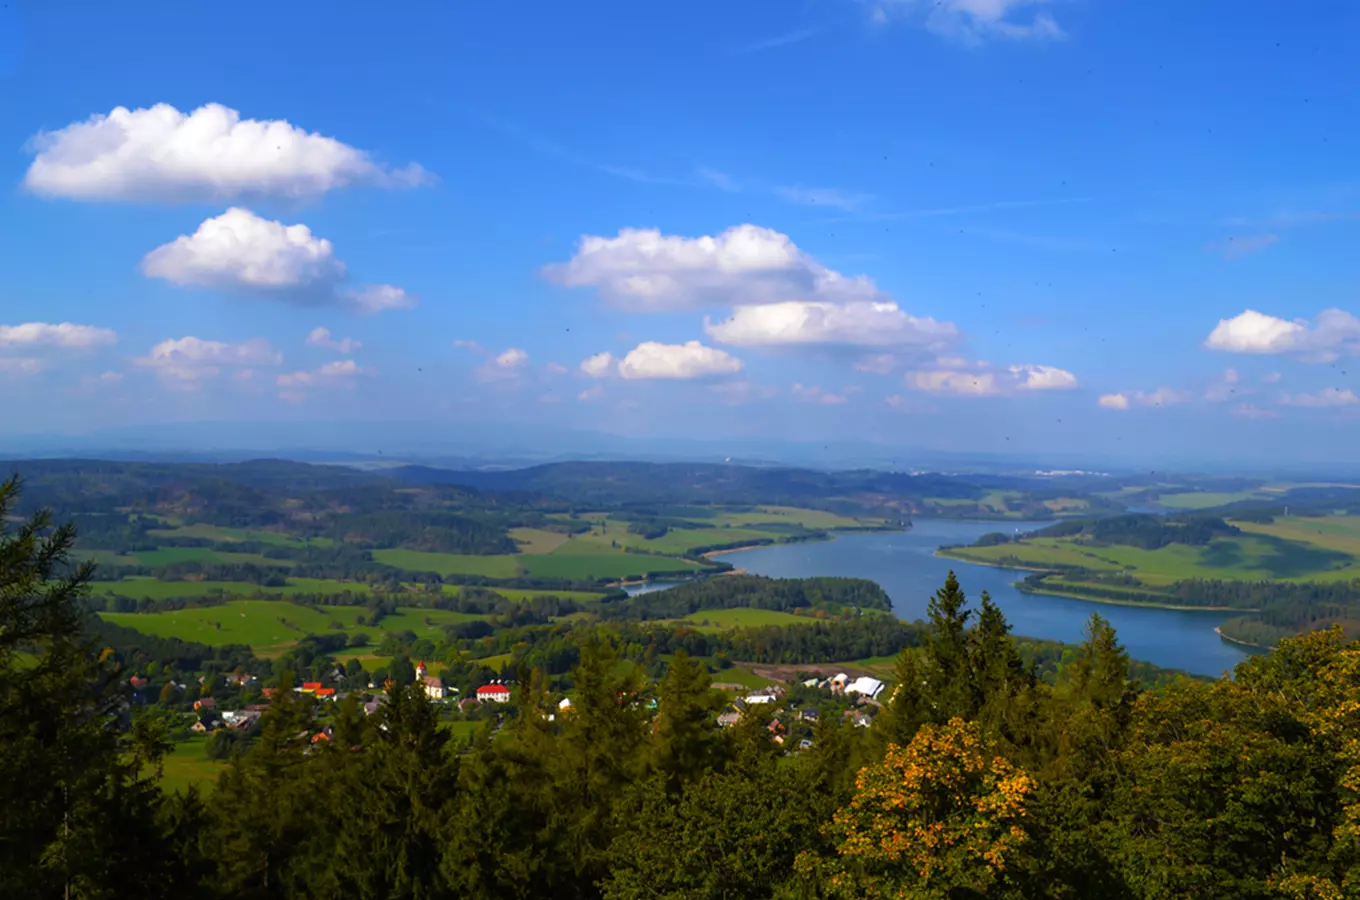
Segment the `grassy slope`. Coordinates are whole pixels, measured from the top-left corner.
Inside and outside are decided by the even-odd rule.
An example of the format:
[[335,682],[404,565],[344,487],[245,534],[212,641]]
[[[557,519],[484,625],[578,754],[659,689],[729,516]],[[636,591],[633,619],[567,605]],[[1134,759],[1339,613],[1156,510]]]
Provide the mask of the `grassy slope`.
[[526,557],[518,555],[473,555],[434,553],[402,549],[373,550],[373,558],[380,563],[411,571],[433,571],[443,576],[459,574],[476,575],[492,578],[513,578],[520,574],[520,564]]
[[[1337,517],[1317,518],[1288,517],[1269,524],[1234,522],[1246,533],[1238,537],[1217,540],[1204,547],[1173,545],[1150,551],[1119,545],[1093,547],[1071,539],[1035,539],[1015,544],[952,550],[943,554],[985,564],[1006,565],[1002,558],[1016,556],[1028,567],[1041,569],[1049,565],[1081,566],[1094,571],[1127,572],[1152,588],[1191,578],[1234,580],[1326,581],[1360,578],[1360,517]],[[1081,597],[1083,581],[1059,575],[1046,579],[1047,593]],[[1130,602],[1143,602],[1147,597],[1137,598],[1140,588],[1100,584],[1102,592],[1130,592]]]
[[108,621],[160,637],[175,637],[214,646],[229,644],[246,644],[265,654],[280,651],[308,634],[365,633],[376,643],[385,631],[410,630],[419,636],[434,639],[443,637],[442,627],[457,622],[485,618],[478,615],[431,609],[404,608],[382,620],[379,626],[359,626],[356,618],[368,611],[359,606],[332,606],[317,610],[284,601],[268,600],[236,600],[217,606],[185,609],[158,613],[100,613]]
[[704,610],[679,620],[667,620],[671,624],[687,626],[701,632],[716,632],[741,627],[751,627],[773,625],[813,624],[819,620],[782,611],[750,608],[735,608],[733,609]]
[[1256,492],[1247,491],[1235,492],[1189,492],[1161,494],[1157,502],[1166,509],[1195,510],[1219,506],[1259,496]]
[[166,791],[181,791],[191,785],[199,785],[200,789],[216,782],[226,764],[206,757],[206,735],[195,735],[174,745],[163,761],[161,784]]

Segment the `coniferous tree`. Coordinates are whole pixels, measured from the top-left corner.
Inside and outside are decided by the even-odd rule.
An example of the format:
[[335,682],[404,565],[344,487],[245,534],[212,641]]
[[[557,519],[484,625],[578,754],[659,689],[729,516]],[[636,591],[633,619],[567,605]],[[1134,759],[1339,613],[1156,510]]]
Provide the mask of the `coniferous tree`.
[[131,722],[121,672],[82,635],[79,602],[93,571],[90,566],[72,566],[70,556],[75,534],[69,526],[54,527],[50,513],[39,512],[15,528],[10,517],[21,488],[16,477],[0,484],[0,896],[108,898],[131,895],[160,898],[186,888],[187,873],[176,854],[175,835],[161,820],[162,797],[157,782],[160,760],[166,748],[163,733],[149,721]]

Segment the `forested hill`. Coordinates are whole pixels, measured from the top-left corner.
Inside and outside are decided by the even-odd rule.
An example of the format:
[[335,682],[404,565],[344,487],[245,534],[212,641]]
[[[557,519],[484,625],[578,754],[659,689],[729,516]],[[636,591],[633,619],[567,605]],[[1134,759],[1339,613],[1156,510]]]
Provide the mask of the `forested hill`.
[[1035,519],[1120,513],[1124,506],[1100,494],[1112,487],[1109,479],[1075,474],[1053,477],[891,472],[871,470],[838,471],[696,463],[566,462],[513,470],[462,471],[412,465],[369,471],[338,465],[317,465],[270,458],[237,463],[157,463],[74,459],[0,461],[0,477],[22,471],[26,484],[24,503],[31,509],[50,507],[61,513],[109,512],[124,508],[194,515],[225,524],[262,525],[257,513],[286,501],[287,517],[296,523],[312,512],[327,514],[360,508],[406,509],[423,500],[403,491],[419,487],[440,504],[471,507],[544,506],[586,508],[663,506],[673,504],[773,505],[823,509],[847,516],[899,521],[914,514],[963,518]]
[[[818,506],[839,511],[857,509],[872,515],[927,513],[934,515],[984,515],[996,513],[1042,517],[1063,514],[1064,506],[1046,503],[1064,497],[1082,498],[1073,508],[1094,512],[1115,512],[1123,507],[1086,493],[1110,487],[1108,483],[1087,475],[1050,478],[973,474],[909,473],[872,470],[830,471],[775,467],[765,468],[723,464],[616,462],[563,462],[507,471],[458,471],[419,466],[400,467],[385,471],[390,478],[413,484],[457,484],[488,491],[524,491],[560,497],[578,503],[628,504],[633,503],[756,503]],[[986,501],[1000,497],[991,507]]]

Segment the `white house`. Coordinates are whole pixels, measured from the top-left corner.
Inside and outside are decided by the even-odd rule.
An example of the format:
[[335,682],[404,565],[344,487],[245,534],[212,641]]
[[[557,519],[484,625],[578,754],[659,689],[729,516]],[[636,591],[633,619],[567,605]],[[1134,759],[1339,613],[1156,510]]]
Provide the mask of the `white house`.
[[746,703],[755,705],[774,703],[778,698],[772,693],[758,693],[749,695],[744,698]]
[[854,680],[845,686],[844,693],[849,694],[859,694],[872,698],[876,697],[883,689],[884,685],[880,680],[866,676]]
[[440,678],[427,675],[427,668],[422,660],[416,667],[417,682],[421,684],[428,699],[435,700],[441,700],[445,698],[445,688]]
[[498,683],[494,683],[480,686],[476,692],[477,699],[482,702],[489,702],[506,703],[511,700],[511,691],[506,685]]

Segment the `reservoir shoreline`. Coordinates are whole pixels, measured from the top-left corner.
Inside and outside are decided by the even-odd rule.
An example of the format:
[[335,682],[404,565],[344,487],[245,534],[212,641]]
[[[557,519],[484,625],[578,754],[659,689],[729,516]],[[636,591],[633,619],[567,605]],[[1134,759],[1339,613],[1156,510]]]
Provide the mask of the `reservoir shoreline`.
[[[954,569],[966,594],[973,602],[985,589],[1004,613],[1015,635],[1080,644],[1089,617],[1096,611],[1113,626],[1131,657],[1161,666],[1215,678],[1232,669],[1241,659],[1261,650],[1222,639],[1214,628],[1243,610],[1226,611],[1124,603],[1046,593],[1021,592],[1014,585],[1032,570],[989,565],[936,553],[942,546],[970,544],[983,534],[995,530],[995,522],[916,518],[910,532],[839,533],[826,540],[756,546],[740,551],[740,566],[751,574],[780,578],[855,577],[876,581],[890,595],[893,613],[907,622],[926,618],[928,601],[943,583],[949,570]],[[1035,522],[1028,527],[1039,529],[1046,523]],[[712,556],[725,559],[726,551]]]

